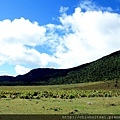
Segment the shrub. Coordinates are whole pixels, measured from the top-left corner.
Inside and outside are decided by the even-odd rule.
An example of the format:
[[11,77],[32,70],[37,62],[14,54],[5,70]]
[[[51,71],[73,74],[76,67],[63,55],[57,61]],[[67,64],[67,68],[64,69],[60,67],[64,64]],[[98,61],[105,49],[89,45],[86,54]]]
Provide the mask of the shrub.
[[2,94],[1,96],[0,94],[0,98],[7,98],[6,95]]
[[34,99],[41,99],[41,98],[38,94],[37,96],[33,96]]
[[27,95],[26,94],[25,99],[31,99],[34,98],[30,95]]
[[87,97],[87,95],[86,94],[82,94],[79,96],[83,97]]
[[16,97],[16,95],[10,95],[11,100],[12,99],[15,99]]
[[99,97],[104,97],[103,93],[101,93],[100,92]]
[[59,97],[62,99],[66,99],[66,94],[63,94]]
[[74,95],[70,95],[69,98],[70,99],[72,99],[76,97]]
[[118,97],[119,96],[118,93],[115,93],[115,97]]
[[91,94],[87,97],[95,97],[95,94]]
[[108,97],[112,97],[112,95],[110,94],[108,94]]
[[107,93],[105,93],[104,97],[107,97]]
[[39,92],[35,92],[31,95],[36,96],[40,93]]
[[53,97],[53,93],[51,92],[49,92],[48,95],[49,97]]
[[33,96],[28,94],[24,94],[19,97],[22,99],[32,99],[33,97]]

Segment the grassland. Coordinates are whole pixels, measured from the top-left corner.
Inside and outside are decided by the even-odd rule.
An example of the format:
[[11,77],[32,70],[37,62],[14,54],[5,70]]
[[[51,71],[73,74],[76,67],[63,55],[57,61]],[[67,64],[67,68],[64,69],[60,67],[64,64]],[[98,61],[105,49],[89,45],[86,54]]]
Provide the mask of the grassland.
[[116,85],[116,81],[107,81],[103,82],[86,83],[76,84],[61,85],[43,86],[1,86],[0,89],[0,114],[120,114],[120,81],[117,81],[117,87]]

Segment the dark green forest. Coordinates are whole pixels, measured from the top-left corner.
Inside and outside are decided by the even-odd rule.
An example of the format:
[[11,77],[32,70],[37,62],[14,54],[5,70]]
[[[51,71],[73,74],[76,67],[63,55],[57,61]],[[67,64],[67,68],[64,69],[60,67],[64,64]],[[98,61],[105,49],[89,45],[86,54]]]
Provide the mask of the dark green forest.
[[100,59],[90,63],[86,64],[82,66],[79,66],[75,68],[73,68],[73,70],[69,72],[68,73],[66,76],[55,78],[57,79],[51,78],[50,83],[52,82],[57,84],[63,84],[78,83],[91,82],[112,80],[120,80],[120,51],[118,51],[116,52],[111,54]]
[[87,82],[103,81],[112,80],[120,80],[120,50],[110,54],[90,63],[87,63],[73,68],[67,69],[59,69],[43,68],[39,68],[31,70],[31,71],[24,75],[19,75],[15,77],[9,76],[0,76],[0,85],[47,85],[64,84],[82,83]]

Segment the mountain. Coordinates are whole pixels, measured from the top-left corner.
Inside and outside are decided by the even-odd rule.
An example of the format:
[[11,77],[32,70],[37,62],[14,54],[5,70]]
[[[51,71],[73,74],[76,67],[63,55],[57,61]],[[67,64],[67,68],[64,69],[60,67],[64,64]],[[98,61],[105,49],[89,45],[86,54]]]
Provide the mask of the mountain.
[[117,51],[101,58],[95,61],[78,66],[73,68],[65,69],[58,69],[44,68],[40,68],[34,69],[29,72],[28,73],[23,75],[19,75],[15,77],[9,76],[0,76],[0,85],[42,85],[59,84],[68,84],[75,83],[92,82],[96,81],[113,80],[120,80],[120,50],[118,51]]

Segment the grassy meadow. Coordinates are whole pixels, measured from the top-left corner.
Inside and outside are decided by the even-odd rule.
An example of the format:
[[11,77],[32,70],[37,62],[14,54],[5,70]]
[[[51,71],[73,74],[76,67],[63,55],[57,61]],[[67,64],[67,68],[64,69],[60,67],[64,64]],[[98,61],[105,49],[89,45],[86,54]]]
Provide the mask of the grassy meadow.
[[1,86],[0,89],[0,114],[120,114],[120,82],[118,79],[117,83],[115,80],[112,81],[97,82],[89,83],[69,84],[65,85],[60,85],[40,86]]

